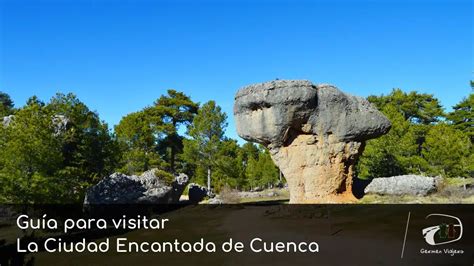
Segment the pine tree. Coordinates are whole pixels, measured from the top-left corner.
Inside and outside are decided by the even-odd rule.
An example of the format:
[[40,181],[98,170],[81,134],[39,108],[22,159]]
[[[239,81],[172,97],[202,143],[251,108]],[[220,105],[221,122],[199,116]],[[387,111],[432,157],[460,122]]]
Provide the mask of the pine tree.
[[14,110],[14,106],[13,102],[8,94],[1,91],[0,92],[0,119],[4,117],[12,114]]
[[98,181],[98,178],[111,173],[116,166],[117,147],[105,123],[101,122],[97,114],[91,111],[72,94],[57,94],[47,105],[34,96],[27,101],[27,105],[17,110],[11,123],[6,126],[0,126],[0,172],[1,194],[0,199],[12,203],[69,203],[82,201],[86,188]]
[[279,182],[279,171],[272,159],[268,150],[264,149],[259,155],[259,159],[258,161],[262,170],[261,169],[262,175],[261,182],[260,186],[271,187]]
[[224,132],[227,125],[227,116],[214,101],[209,101],[200,108],[192,123],[188,128],[188,134],[192,139],[184,141],[184,151],[183,155],[187,162],[196,166],[198,166],[197,173],[202,174],[202,168],[205,168],[207,179],[207,186],[210,191],[211,185],[212,170],[215,166],[215,162],[221,145],[224,138]]
[[409,173],[419,173],[426,170],[426,162],[419,155],[419,149],[417,141],[418,137],[417,128],[408,121],[405,118],[398,108],[391,104],[386,104],[381,111],[391,120],[392,127],[389,133],[376,139],[369,140],[361,157],[358,164],[359,177],[366,178],[384,177],[398,175]]
[[260,146],[257,156],[249,156],[245,173],[249,184],[252,189],[258,187],[262,188],[267,187],[271,187],[279,182],[279,171],[272,159],[268,150]]
[[405,120],[418,124],[425,124],[425,125],[437,122],[444,116],[443,109],[437,98],[430,94],[424,94],[413,91],[409,93],[404,92],[399,89],[393,89],[389,95],[385,96],[369,96],[368,99],[371,103],[375,104],[379,110],[383,110],[384,107],[389,104],[397,108],[398,111],[404,116]]
[[452,123],[456,129],[458,129],[462,131],[468,135],[472,143],[474,143],[474,93],[471,93],[468,97],[463,99],[461,102],[453,106],[454,111],[449,114],[448,118]]
[[129,174],[139,174],[153,168],[162,168],[163,162],[156,150],[156,128],[158,127],[150,122],[149,108],[142,111],[133,113],[126,115],[114,129],[121,147],[123,155],[121,164],[120,171]]
[[[42,105],[35,101],[29,101],[28,105],[18,111],[15,115],[15,120],[6,127],[0,126],[0,167],[0,177],[2,200],[8,203],[22,203],[57,202],[65,197],[64,186],[66,182],[71,182],[72,187],[78,184],[76,180],[63,180],[57,177],[57,172],[62,166],[63,158],[59,139],[55,137],[55,131],[50,112]],[[70,199],[70,194],[65,196]]]
[[92,111],[72,93],[67,94],[57,93],[46,106],[52,116],[56,129],[56,137],[61,140],[64,162],[64,168],[60,173],[65,176],[79,176],[85,187],[96,182],[101,178],[113,172],[117,166],[118,156],[117,152],[118,148],[109,131],[108,126],[105,122],[101,121],[98,114]]
[[160,126],[159,130],[166,136],[160,140],[159,146],[164,150],[169,149],[169,155],[166,154],[169,158],[170,171],[175,172],[175,165],[176,155],[182,152],[183,146],[183,137],[178,134],[179,125],[189,125],[192,121],[198,110],[198,104],[192,101],[189,96],[185,95],[184,93],[173,90],[167,90],[168,95],[162,95],[155,103],[154,107],[150,109],[152,115],[151,119]]
[[245,187],[246,183],[243,160],[243,155],[239,146],[236,140],[226,139],[222,141],[215,159],[214,164],[213,178],[216,189],[220,190],[226,186],[233,188],[241,189]]
[[423,155],[426,159],[431,169],[431,173],[434,175],[441,175],[451,177],[464,176],[473,168],[472,161],[471,147],[472,145],[467,135],[460,131],[444,123],[432,127],[426,136],[426,141],[423,146]]

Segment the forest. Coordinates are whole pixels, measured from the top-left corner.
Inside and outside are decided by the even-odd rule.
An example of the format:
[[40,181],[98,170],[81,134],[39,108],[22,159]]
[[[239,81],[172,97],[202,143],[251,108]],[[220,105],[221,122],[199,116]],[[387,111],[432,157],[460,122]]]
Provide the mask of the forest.
[[[170,176],[177,173],[187,173],[193,182],[205,185],[210,174],[212,188],[217,192],[225,187],[241,190],[278,186],[285,182],[265,148],[248,142],[242,145],[237,140],[226,137],[227,115],[214,100],[203,103],[194,102],[190,96],[175,90],[169,90],[149,106],[123,117],[118,125],[112,128],[75,95],[58,93],[46,103],[34,95],[22,106],[15,106],[10,96],[4,92],[0,92],[0,118],[5,117],[0,125],[0,203],[81,203],[87,189],[112,173],[139,174],[150,169],[158,169],[163,176]],[[467,95],[447,113],[435,95],[393,89],[389,95],[373,95],[366,98],[386,115],[392,123],[392,128],[387,135],[368,141],[357,166],[357,176],[362,179],[409,174],[449,177],[474,177],[474,92]]]

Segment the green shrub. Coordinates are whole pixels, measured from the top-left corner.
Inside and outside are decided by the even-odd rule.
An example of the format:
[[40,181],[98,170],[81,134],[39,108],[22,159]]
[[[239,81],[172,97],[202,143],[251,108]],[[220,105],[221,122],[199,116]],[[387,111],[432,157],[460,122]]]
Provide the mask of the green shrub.
[[160,169],[156,169],[158,170],[155,170],[155,175],[158,179],[163,181],[166,185],[170,186],[175,180],[175,178],[172,174]]

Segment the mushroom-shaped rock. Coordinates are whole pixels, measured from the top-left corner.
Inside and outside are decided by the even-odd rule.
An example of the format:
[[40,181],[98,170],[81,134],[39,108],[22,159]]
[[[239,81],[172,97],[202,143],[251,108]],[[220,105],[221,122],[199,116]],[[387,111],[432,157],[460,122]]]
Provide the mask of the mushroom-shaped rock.
[[290,192],[290,202],[295,203],[328,202],[345,202],[355,200],[352,191],[352,177],[357,159],[363,150],[365,141],[382,135],[388,132],[391,126],[390,121],[365,99],[344,93],[332,85],[315,85],[308,81],[294,80],[278,80],[245,87],[238,91],[235,98],[234,113],[238,135],[247,140],[262,144],[269,149],[273,159],[283,173],[287,180]]

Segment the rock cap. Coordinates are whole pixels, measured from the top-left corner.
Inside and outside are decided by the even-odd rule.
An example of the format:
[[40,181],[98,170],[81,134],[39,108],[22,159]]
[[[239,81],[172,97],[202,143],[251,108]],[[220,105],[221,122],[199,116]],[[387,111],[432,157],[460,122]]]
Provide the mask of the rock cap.
[[380,136],[388,132],[391,126],[390,121],[364,98],[350,95],[343,92],[333,85],[325,84],[315,85],[306,80],[276,80],[268,82],[250,85],[239,90],[235,96],[234,113],[238,135],[247,140],[263,144],[272,148],[277,148],[285,145],[300,134],[323,135],[333,135],[335,141],[363,141]]

